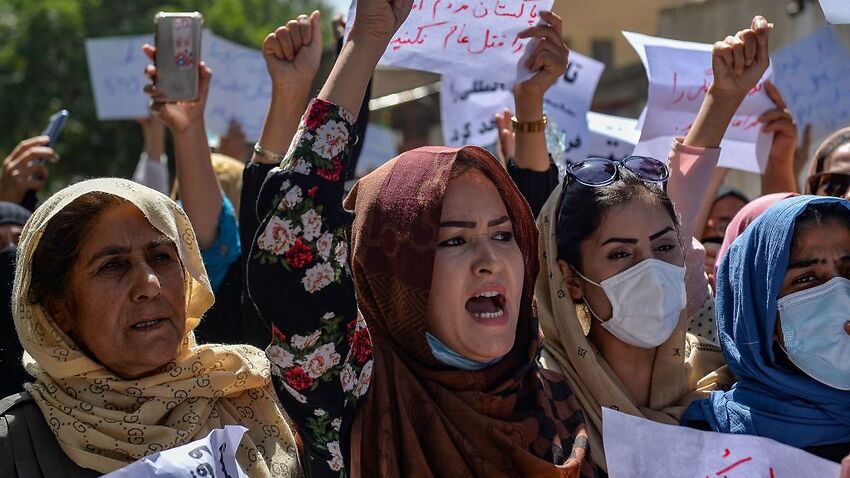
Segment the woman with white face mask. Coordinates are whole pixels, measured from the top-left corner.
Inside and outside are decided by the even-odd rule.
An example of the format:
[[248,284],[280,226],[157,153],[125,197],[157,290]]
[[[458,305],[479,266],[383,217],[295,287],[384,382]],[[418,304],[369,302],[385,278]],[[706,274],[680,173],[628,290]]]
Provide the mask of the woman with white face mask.
[[724,256],[718,270],[717,293],[717,323],[724,354],[737,381],[729,391],[712,393],[710,397],[692,404],[683,417],[682,424],[713,431],[764,436],[838,462],[850,452],[850,202],[835,198],[800,196],[782,201],[771,207],[745,230]]
[[[541,275],[535,290],[544,337],[543,365],[568,376],[585,411],[594,464],[607,471],[602,441],[602,406],[663,423],[676,424],[689,403],[722,386],[717,375],[708,375],[723,364],[722,352],[713,341],[713,306],[703,268],[704,256],[692,247],[694,225],[720,152],[718,146],[734,113],[769,65],[767,38],[772,26],[763,17],[754,18],[751,27],[715,45],[713,53],[714,82],[687,137],[674,142],[668,164],[655,159],[635,156],[616,162],[596,157],[571,165],[562,185],[553,193],[537,220],[541,231]],[[705,330],[703,338],[686,332],[691,326]]]

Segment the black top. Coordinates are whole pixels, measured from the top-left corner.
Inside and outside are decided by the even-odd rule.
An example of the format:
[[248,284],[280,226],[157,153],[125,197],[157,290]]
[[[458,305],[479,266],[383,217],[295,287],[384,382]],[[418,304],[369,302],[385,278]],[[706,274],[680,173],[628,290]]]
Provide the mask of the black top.
[[542,208],[552,192],[558,186],[559,180],[557,167],[550,157],[550,166],[548,171],[540,172],[519,168],[513,160],[508,161],[507,171],[528,203],[535,217],[538,216]]
[[11,305],[12,289],[14,281],[16,246],[10,246],[0,251],[0,292],[0,371],[3,375],[3,380],[0,380],[0,398],[23,391],[22,384],[33,380],[25,371],[21,362],[23,348],[18,338],[12,316]]

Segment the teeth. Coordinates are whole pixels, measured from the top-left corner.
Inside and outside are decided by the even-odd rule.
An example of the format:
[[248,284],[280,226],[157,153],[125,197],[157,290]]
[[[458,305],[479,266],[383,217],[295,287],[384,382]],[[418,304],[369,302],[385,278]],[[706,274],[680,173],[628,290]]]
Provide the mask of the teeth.
[[477,297],[488,297],[488,298],[492,297],[496,297],[500,294],[498,292],[490,291],[486,292],[484,292],[478,295]]
[[475,316],[484,319],[493,319],[498,318],[504,315],[504,311],[500,309],[499,311],[491,313],[487,313],[475,314]]

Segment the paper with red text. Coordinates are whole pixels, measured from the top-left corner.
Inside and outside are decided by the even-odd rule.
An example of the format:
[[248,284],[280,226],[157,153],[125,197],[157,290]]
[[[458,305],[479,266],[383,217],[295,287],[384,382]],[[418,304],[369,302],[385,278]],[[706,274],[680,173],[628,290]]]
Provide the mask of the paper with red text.
[[[392,39],[380,63],[443,74],[461,74],[469,78],[478,78],[511,83],[523,74],[518,71],[518,63],[529,40],[517,38],[517,33],[539,23],[539,13],[544,10],[551,10],[554,0],[415,0],[410,15]],[[356,3],[353,3],[349,13],[349,19],[356,18]]]
[[[644,49],[649,81],[648,103],[640,140],[634,154],[666,159],[674,138],[686,136],[694,121],[709,87],[713,83],[711,45],[682,44],[645,44]],[[760,174],[765,170],[773,135],[762,132],[762,124],[757,121],[761,114],[776,107],[763,89],[763,82],[772,77],[772,68],[768,68],[761,81],[747,96],[733,118],[722,141],[719,166]]]
[[839,477],[840,465],[767,438],[744,435],[707,432],[680,426],[662,424],[609,409],[603,408],[603,439],[608,470],[610,478],[641,477],[746,478]]

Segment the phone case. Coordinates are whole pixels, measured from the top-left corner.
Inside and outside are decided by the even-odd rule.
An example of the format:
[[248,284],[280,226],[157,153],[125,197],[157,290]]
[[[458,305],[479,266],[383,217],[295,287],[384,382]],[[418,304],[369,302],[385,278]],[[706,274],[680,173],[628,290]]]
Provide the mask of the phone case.
[[69,115],[68,111],[64,109],[50,116],[47,127],[40,133],[49,137],[48,147],[53,147],[55,144],[67,118]]
[[199,12],[183,13],[170,13],[160,12],[155,17],[155,37],[156,49],[155,62],[157,70],[155,83],[158,90],[164,94],[162,100],[167,102],[188,101],[194,101],[198,99],[198,70],[201,53],[201,39],[203,23],[203,17]]

